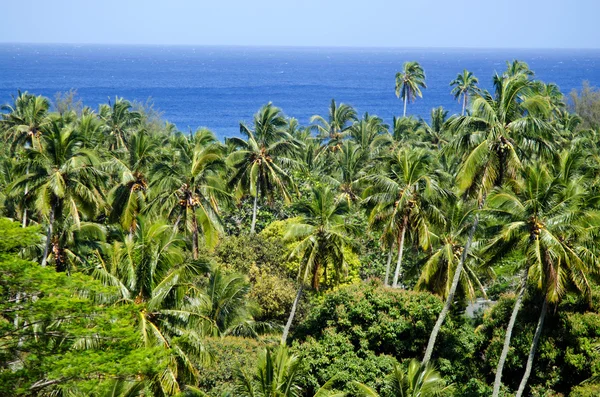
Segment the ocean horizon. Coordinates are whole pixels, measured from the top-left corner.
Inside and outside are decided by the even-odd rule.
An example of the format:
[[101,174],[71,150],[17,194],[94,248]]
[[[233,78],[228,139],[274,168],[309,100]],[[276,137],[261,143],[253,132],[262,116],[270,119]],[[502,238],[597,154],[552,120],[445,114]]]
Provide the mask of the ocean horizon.
[[264,104],[270,102],[281,108],[287,116],[297,118],[302,125],[308,125],[310,117],[315,114],[326,115],[331,99],[352,105],[360,116],[366,112],[380,116],[389,124],[402,112],[402,102],[394,94],[395,73],[401,69],[404,62],[415,60],[421,63],[426,73],[427,89],[423,90],[423,97],[408,105],[407,114],[428,120],[432,108],[442,106],[452,113],[460,112],[461,105],[453,98],[449,84],[464,68],[472,71],[479,79],[481,88],[491,88],[492,76],[506,69],[506,62],[516,59],[527,62],[537,78],[547,83],[556,83],[567,96],[572,89],[579,89],[585,80],[596,86],[600,85],[600,49],[506,49],[351,47],[210,46],[116,45],[94,44],[12,44],[0,44],[0,103],[10,103],[17,90],[27,91],[54,99],[56,93],[75,89],[85,105],[97,109],[98,105],[118,96],[131,101],[146,103],[149,98],[164,119],[175,124],[180,131],[188,131],[203,127],[213,130],[219,138],[239,135],[239,122],[251,122],[253,114]]

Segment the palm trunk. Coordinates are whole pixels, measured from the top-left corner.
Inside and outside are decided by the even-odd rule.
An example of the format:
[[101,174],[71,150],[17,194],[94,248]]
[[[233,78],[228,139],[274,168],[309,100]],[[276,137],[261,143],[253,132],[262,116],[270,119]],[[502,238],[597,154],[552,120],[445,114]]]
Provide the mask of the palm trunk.
[[[479,222],[479,216],[476,214],[474,222],[469,232],[468,239],[466,243],[459,263],[456,268],[451,287],[444,306],[438,317],[438,318],[430,336],[426,350],[422,363],[425,365],[430,361],[436,341],[438,335],[449,311],[452,305],[464,266],[476,230]],[[484,195],[479,205],[479,210],[482,210],[485,200],[485,195]]]
[[192,241],[193,255],[193,259],[198,259],[199,253],[199,236],[198,225],[196,216],[195,211],[195,207],[192,207]]
[[253,234],[255,234],[255,229],[257,212],[258,192],[258,188],[257,190],[255,198],[254,196],[253,213],[252,218],[251,229],[250,233]]
[[528,269],[525,269],[521,277],[521,283],[520,288],[507,328],[502,352],[500,356],[496,371],[496,373],[493,391],[493,397],[498,397],[500,391],[502,374],[503,372],[503,367],[509,351],[512,334],[516,319],[521,306],[523,297],[525,292],[528,275]]
[[386,271],[385,275],[384,284],[385,286],[389,286],[389,276],[392,258],[393,256],[393,243],[391,243],[390,248],[388,253],[388,257],[386,267]]
[[301,282],[295,298],[292,306],[290,314],[282,335],[281,344],[284,345],[286,344],[288,335],[296,312],[299,301],[300,301],[303,290],[304,284],[305,283]]
[[[26,206],[27,204],[25,202],[25,207],[23,211],[22,223],[22,227],[25,228],[27,225],[27,210]],[[25,186],[24,199],[28,198],[27,197],[28,191],[28,184],[27,182]],[[29,174],[29,165],[28,163],[26,170],[26,176],[30,175]]]
[[47,259],[49,252],[50,245],[53,232],[53,227],[55,212],[54,206],[52,206],[50,212],[49,217],[49,221],[47,231],[45,246],[42,261],[40,266],[45,267],[47,263]]
[[398,243],[399,247],[398,252],[398,258],[393,281],[393,288],[397,288],[399,276],[401,271],[403,252],[404,241],[405,233],[407,226],[408,220],[407,216],[404,216],[402,226]]
[[467,95],[465,94],[463,94],[463,99],[462,114],[460,115],[464,116],[466,107],[467,99]]
[[406,117],[407,102],[407,98],[406,97],[402,98],[404,99],[404,106],[403,117]]
[[516,397],[521,397],[523,394],[529,377],[531,373],[533,362],[539,341],[541,335],[546,314],[547,310],[547,301],[545,296],[544,301],[542,307],[541,312],[535,334],[532,343],[526,366],[525,372],[516,395]]

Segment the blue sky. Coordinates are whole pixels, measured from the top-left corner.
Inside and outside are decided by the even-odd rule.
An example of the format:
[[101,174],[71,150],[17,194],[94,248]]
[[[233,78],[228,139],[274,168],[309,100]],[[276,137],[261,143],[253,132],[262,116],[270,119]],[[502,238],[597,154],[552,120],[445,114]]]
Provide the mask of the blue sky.
[[30,0],[5,2],[1,9],[0,42],[146,44],[225,45],[438,47],[543,48],[600,48],[600,31],[597,26],[600,15],[600,0],[436,0],[366,0],[211,0]]

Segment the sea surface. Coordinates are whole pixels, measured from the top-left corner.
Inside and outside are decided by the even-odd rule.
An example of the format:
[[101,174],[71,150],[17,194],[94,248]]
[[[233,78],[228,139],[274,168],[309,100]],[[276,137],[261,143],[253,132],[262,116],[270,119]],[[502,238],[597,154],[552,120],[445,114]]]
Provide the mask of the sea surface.
[[423,92],[423,98],[408,106],[408,114],[428,119],[431,108],[442,105],[452,112],[460,112],[460,105],[450,94],[449,82],[466,67],[479,78],[481,87],[490,88],[493,74],[504,70],[508,61],[515,59],[526,61],[539,79],[557,84],[566,95],[587,80],[593,85],[600,86],[600,50],[556,50],[347,48],[166,46],[52,45],[22,44],[0,44],[0,103],[10,103],[18,89],[54,98],[56,93],[75,89],[85,104],[94,108],[116,96],[143,102],[150,98],[166,119],[183,131],[207,126],[221,138],[239,134],[239,122],[251,122],[254,113],[265,103],[272,102],[283,109],[287,116],[296,118],[305,126],[314,114],[326,115],[331,99],[354,106],[360,115],[366,112],[380,116],[388,123],[402,112],[402,102],[394,95],[395,73],[401,69],[404,62],[414,60],[420,62],[426,73],[427,88]]

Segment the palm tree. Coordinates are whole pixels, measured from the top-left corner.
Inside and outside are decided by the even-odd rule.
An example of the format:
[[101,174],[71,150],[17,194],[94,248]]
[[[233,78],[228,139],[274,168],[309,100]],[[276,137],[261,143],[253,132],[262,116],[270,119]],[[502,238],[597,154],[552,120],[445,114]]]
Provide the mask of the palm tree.
[[239,148],[239,149],[230,154],[227,160],[234,170],[230,183],[231,186],[251,195],[254,199],[252,221],[250,233],[255,233],[257,206],[259,197],[268,197],[271,201],[275,192],[279,193],[287,203],[291,200],[288,189],[294,185],[289,173],[285,169],[297,165],[292,156],[298,149],[300,145],[285,130],[287,123],[280,109],[269,103],[261,108],[254,118],[254,130],[250,130],[246,125],[240,123],[240,132],[246,136],[248,140],[243,140],[239,138],[229,138],[228,143]]
[[418,97],[422,97],[421,88],[426,88],[425,79],[425,74],[423,69],[419,63],[415,61],[410,61],[404,63],[402,72],[397,72],[395,77],[396,81],[396,86],[395,88],[396,96],[403,99],[404,105],[403,117],[406,117],[406,110],[407,102],[414,101]]
[[110,105],[110,100],[108,104],[101,105],[99,112],[99,117],[105,124],[104,131],[107,135],[108,145],[108,149],[112,151],[119,150],[127,150],[127,143],[129,136],[135,129],[141,125],[142,121],[142,113],[132,110],[132,104],[122,98],[117,97],[114,104]]
[[468,97],[473,93],[477,91],[477,85],[479,82],[477,78],[473,74],[473,73],[465,69],[464,68],[462,74],[458,74],[456,78],[450,82],[450,86],[454,86],[451,92],[454,96],[458,101],[462,95],[462,110],[461,115],[464,116],[466,107],[468,101]]
[[319,139],[327,139],[327,146],[333,150],[340,144],[344,136],[344,134],[357,119],[356,111],[350,106],[342,103],[338,106],[333,98],[330,104],[327,121],[324,117],[317,115],[311,117],[310,122],[317,131]]
[[205,319],[203,330],[203,335],[217,336],[231,335],[249,337],[256,337],[274,329],[271,323],[254,321],[254,317],[258,312],[258,307],[248,300],[248,294],[250,290],[250,284],[244,275],[233,273],[228,273],[217,267],[212,267],[209,272],[207,283],[197,298],[198,311]]
[[421,118],[420,122],[420,126],[417,131],[421,136],[419,140],[423,142],[430,142],[433,149],[441,150],[443,146],[449,144],[450,138],[448,135],[448,131],[445,126],[447,119],[448,111],[441,106],[431,110],[430,117],[430,124]]
[[209,359],[202,343],[202,331],[207,321],[196,299],[199,294],[195,279],[209,269],[207,261],[186,261],[183,250],[184,242],[173,230],[171,226],[161,222],[138,217],[137,226],[133,234],[128,234],[117,240],[96,254],[96,267],[92,269],[94,277],[100,280],[106,285],[117,287],[121,295],[121,300],[135,303],[139,308],[138,320],[142,346],[147,347],[160,346],[167,351],[165,369],[155,378],[155,383],[165,395],[172,395],[179,392],[181,379],[197,380],[199,373],[194,360],[203,363]]
[[[440,397],[445,395],[449,395],[452,390],[451,386],[447,386],[444,380],[434,367],[430,364],[423,365],[416,360],[412,359],[406,372],[395,362],[392,372],[388,375],[387,380],[390,390],[392,396],[403,397]],[[356,382],[352,383],[358,387],[360,393],[366,397],[379,397],[379,394],[371,388],[363,384]]]
[[[552,133],[554,129],[548,118],[550,110],[538,95],[533,95],[531,90],[533,83],[525,72],[509,77],[496,75],[494,79],[495,89],[495,96],[486,91],[478,92],[472,104],[472,114],[455,118],[450,122],[450,127],[460,134],[450,149],[465,155],[457,176],[458,190],[466,195],[476,194],[479,210],[483,207],[487,193],[493,188],[502,184],[506,179],[515,177],[523,160],[549,156],[552,152]],[[452,304],[479,220],[476,214],[460,260],[458,265],[444,306],[438,317],[430,336],[423,362],[427,363],[431,358],[438,334]]]
[[361,190],[361,178],[365,175],[364,171],[368,158],[368,151],[362,150],[360,146],[349,140],[343,142],[340,150],[333,158],[335,167],[332,170],[331,177],[328,175],[324,176],[331,186],[336,188],[341,195],[341,199],[347,200],[349,204],[356,202],[360,198]]
[[195,142],[189,142],[181,147],[176,161],[171,163],[160,162],[153,169],[154,177],[150,187],[156,190],[150,206],[156,208],[158,212],[165,215],[174,221],[175,229],[182,221],[192,236],[192,250],[194,259],[198,259],[199,251],[199,231],[203,233],[206,245],[211,249],[215,246],[222,229],[219,204],[224,202],[229,197],[225,187],[223,173],[225,169],[224,147],[218,143],[212,132],[206,130],[198,132],[194,138]]
[[22,147],[33,147],[39,149],[40,145],[40,138],[43,128],[49,123],[48,112],[50,105],[50,101],[46,98],[42,96],[37,96],[24,92],[19,92],[17,97],[14,100],[14,106],[5,105],[0,109],[4,112],[0,124],[7,134],[7,140]]
[[[6,141],[12,141],[11,145],[13,156],[15,145],[22,147],[30,147],[40,149],[40,138],[43,128],[49,123],[48,114],[50,103],[48,99],[41,96],[35,96],[26,92],[23,93],[19,91],[13,106],[6,105],[2,106],[1,110],[7,112],[2,114],[0,125],[8,135]],[[23,204],[22,227],[27,226],[27,200],[29,192],[28,186],[26,184],[23,196]]]
[[147,173],[152,165],[157,163],[158,159],[159,142],[143,130],[139,130],[132,133],[127,143],[127,152],[124,160],[114,157],[109,162],[109,167],[116,172],[119,183],[110,191],[111,203],[111,211],[109,221],[116,223],[120,223],[124,230],[132,233],[136,226],[135,221],[144,208],[146,201],[146,194],[148,187]]
[[354,231],[352,223],[346,218],[349,214],[350,208],[347,201],[337,199],[333,191],[325,185],[312,188],[312,196],[309,202],[300,202],[294,206],[300,217],[298,222],[291,224],[284,238],[286,240],[298,240],[297,244],[290,256],[301,258],[301,266],[298,277],[299,287],[287,322],[282,337],[282,345],[285,343],[305,284],[310,276],[312,289],[319,290],[321,276],[327,282],[329,273],[333,272],[333,282],[338,284],[345,269],[345,248],[350,245],[350,234]]
[[298,356],[288,353],[287,347],[282,345],[276,349],[266,348],[259,358],[256,367],[256,373],[249,374],[240,369],[236,372],[237,385],[236,390],[236,395],[251,397],[259,396],[264,397],[296,397],[301,395],[301,389],[300,385],[301,377],[301,363]]
[[403,252],[406,232],[414,233],[414,241],[419,243],[424,250],[430,246],[430,223],[432,219],[440,221],[441,217],[435,206],[435,202],[448,194],[438,184],[438,178],[432,153],[426,150],[402,148],[382,158],[382,166],[366,179],[370,186],[364,191],[365,202],[370,208],[369,220],[372,225],[384,223],[384,229],[395,234],[398,247],[398,256],[392,286],[396,288],[401,277]]
[[557,304],[569,286],[590,296],[590,285],[587,278],[590,271],[597,263],[594,254],[582,242],[591,227],[597,227],[592,223],[596,219],[586,207],[586,199],[585,181],[577,169],[577,161],[572,154],[565,154],[561,155],[561,168],[558,175],[549,170],[540,161],[524,169],[522,179],[517,182],[514,190],[498,189],[491,194],[488,200],[489,209],[501,222],[499,231],[489,244],[488,250],[494,259],[499,257],[499,253],[506,255],[512,252],[519,252],[525,258],[521,263],[522,269],[521,284],[506,334],[505,341],[498,365],[494,387],[494,396],[498,395],[500,387],[503,367],[509,348],[512,331],[528,279],[534,280],[543,297],[543,304],[523,379],[516,396],[522,396],[532,368],[532,364],[541,333],[548,304]]
[[[470,216],[471,208],[466,208],[466,203],[449,199],[447,204],[441,209],[445,216],[445,222],[433,231],[435,235],[431,250],[427,252],[427,258],[421,270],[421,275],[415,287],[416,290],[428,290],[444,298],[448,296],[456,269],[460,261],[464,248],[465,238],[470,228]],[[479,280],[471,261],[464,264],[464,271],[461,276],[460,284],[463,292],[470,300],[474,300],[479,289],[484,297],[485,291]],[[477,259],[470,253],[471,259]]]
[[[76,133],[71,124],[65,124],[61,116],[55,116],[51,121],[46,132],[42,135],[39,148],[30,148],[26,150],[28,174],[14,183],[15,190],[14,194],[18,194],[22,188],[28,189],[35,195],[37,211],[47,220],[47,229],[45,246],[42,258],[42,266],[46,265],[51,243],[54,251],[58,251],[62,249],[55,233],[56,221],[62,222],[66,220],[73,223],[74,227],[80,229],[82,216],[92,220],[104,204],[101,189],[106,178],[100,167],[101,161],[93,150],[85,149],[83,137]],[[65,270],[61,261],[56,261],[57,270]]]

